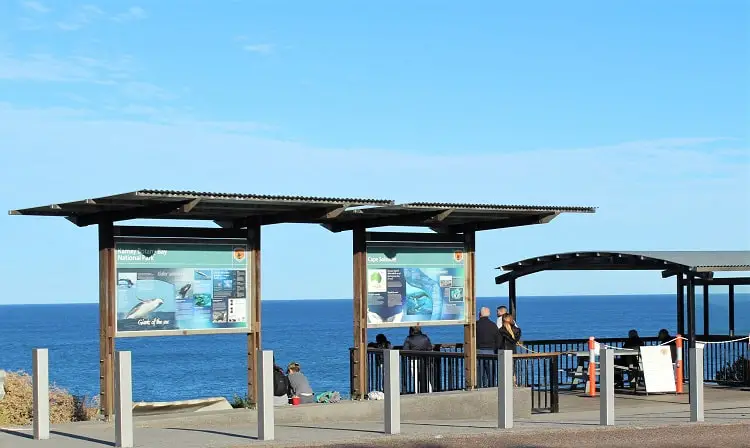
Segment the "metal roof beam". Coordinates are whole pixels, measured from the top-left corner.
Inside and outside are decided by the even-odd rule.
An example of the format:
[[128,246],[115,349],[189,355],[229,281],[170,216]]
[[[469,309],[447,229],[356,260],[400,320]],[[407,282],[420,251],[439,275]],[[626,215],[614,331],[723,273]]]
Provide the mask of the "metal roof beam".
[[522,216],[515,218],[493,219],[476,222],[471,222],[464,224],[458,224],[444,227],[444,232],[449,233],[459,233],[467,231],[481,231],[540,224],[544,224],[549,222],[560,214],[557,212],[551,213],[538,214],[527,216]]
[[112,211],[107,211],[69,216],[66,218],[78,226],[82,227],[107,222],[114,222],[126,220],[146,218],[153,218],[172,213],[178,211],[182,211],[183,207],[194,202],[193,198],[184,200],[164,202],[145,206],[139,206]]
[[[330,205],[314,206],[309,208],[285,211],[273,213],[250,216],[231,222],[230,227],[246,227],[249,225],[270,225],[284,223],[309,222],[317,220],[324,221],[336,218],[348,209],[349,204],[339,204],[337,205]],[[223,222],[225,225],[219,224],[225,226],[227,222]]]
[[427,221],[434,222],[439,219],[445,219],[448,215],[449,210],[440,210],[416,211],[408,210],[403,213],[391,216],[381,216],[368,218],[363,214],[361,219],[354,219],[340,223],[324,224],[322,225],[330,231],[336,233],[343,231],[352,230],[356,228],[366,228],[397,226],[405,226],[424,225]]

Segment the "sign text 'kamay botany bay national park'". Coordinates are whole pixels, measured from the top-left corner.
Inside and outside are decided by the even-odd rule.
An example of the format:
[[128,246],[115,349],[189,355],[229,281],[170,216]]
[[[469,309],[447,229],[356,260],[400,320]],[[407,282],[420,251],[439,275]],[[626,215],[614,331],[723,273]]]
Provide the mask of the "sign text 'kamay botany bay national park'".
[[369,242],[367,246],[367,257],[368,327],[384,327],[407,326],[418,323],[422,325],[447,325],[464,324],[466,319],[464,289],[465,278],[464,245],[460,243],[423,244]]
[[153,336],[197,333],[201,334],[214,333],[248,332],[251,310],[247,245],[224,243],[167,243],[129,241],[115,243],[115,262],[117,282],[116,297],[116,337]]

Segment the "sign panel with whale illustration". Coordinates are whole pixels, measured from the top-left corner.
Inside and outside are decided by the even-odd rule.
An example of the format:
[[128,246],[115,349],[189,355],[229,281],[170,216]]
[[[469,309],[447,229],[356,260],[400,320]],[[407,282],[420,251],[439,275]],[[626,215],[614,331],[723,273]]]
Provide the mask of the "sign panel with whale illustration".
[[205,242],[195,243],[158,242],[129,240],[115,244],[115,262],[117,279],[116,302],[116,336],[121,337],[248,332],[250,328],[251,305],[246,244]]
[[460,243],[447,243],[433,244],[369,242],[367,248],[368,327],[397,327],[417,325],[451,325],[464,324],[466,320],[464,292],[465,269],[464,262],[464,246]]

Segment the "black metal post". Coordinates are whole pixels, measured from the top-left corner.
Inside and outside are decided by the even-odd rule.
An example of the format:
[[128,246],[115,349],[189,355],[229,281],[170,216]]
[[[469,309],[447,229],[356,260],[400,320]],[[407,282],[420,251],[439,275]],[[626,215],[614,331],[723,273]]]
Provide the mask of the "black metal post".
[[687,326],[688,324],[688,348],[695,348],[696,336],[696,311],[695,307],[696,303],[695,294],[695,278],[691,275],[687,275],[687,297],[688,319]]
[[706,336],[710,335],[709,324],[709,285],[704,282],[703,289],[703,330],[704,330],[703,334]]
[[516,286],[515,279],[511,279],[508,284],[509,290],[509,312],[513,315],[516,320],[518,319],[517,313],[516,292]]
[[729,332],[730,336],[734,336],[735,322],[735,292],[734,285],[730,283],[729,288]]
[[683,275],[681,274],[676,275],[677,281],[677,333],[684,336],[685,332],[685,305],[684,284]]

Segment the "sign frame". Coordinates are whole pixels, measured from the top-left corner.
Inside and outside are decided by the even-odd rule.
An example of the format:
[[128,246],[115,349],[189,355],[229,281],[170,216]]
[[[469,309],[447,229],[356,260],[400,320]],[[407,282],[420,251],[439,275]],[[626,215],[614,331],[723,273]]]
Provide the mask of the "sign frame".
[[[249,334],[254,331],[253,318],[253,291],[251,274],[254,267],[254,260],[251,255],[252,249],[247,238],[172,238],[115,236],[114,240],[113,261],[113,271],[115,286],[112,309],[110,310],[111,318],[114,323],[114,339],[125,338],[200,335],[225,334]],[[122,268],[118,261],[118,246],[124,244],[141,244],[150,246],[163,244],[167,245],[194,246],[226,246],[243,247],[246,262],[245,271],[246,311],[246,327],[224,328],[186,329],[127,331],[118,330],[118,315],[119,293],[117,286],[118,278],[118,269]]]
[[[365,254],[365,282],[367,309],[369,313],[369,303],[370,291],[367,279],[372,268],[370,261],[370,254],[373,248],[380,248],[380,250],[391,248],[452,249],[455,253],[460,252],[461,261],[455,265],[463,270],[463,290],[461,302],[463,309],[463,319],[445,320],[415,320],[396,322],[371,323],[367,314],[365,318],[367,329],[390,328],[404,328],[416,326],[424,327],[431,326],[445,326],[468,325],[470,316],[467,305],[467,279],[468,275],[467,268],[467,256],[468,252],[466,243],[462,241],[418,241],[415,237],[415,241],[396,241],[370,240],[366,241]],[[387,269],[388,265],[383,265],[383,269]]]

